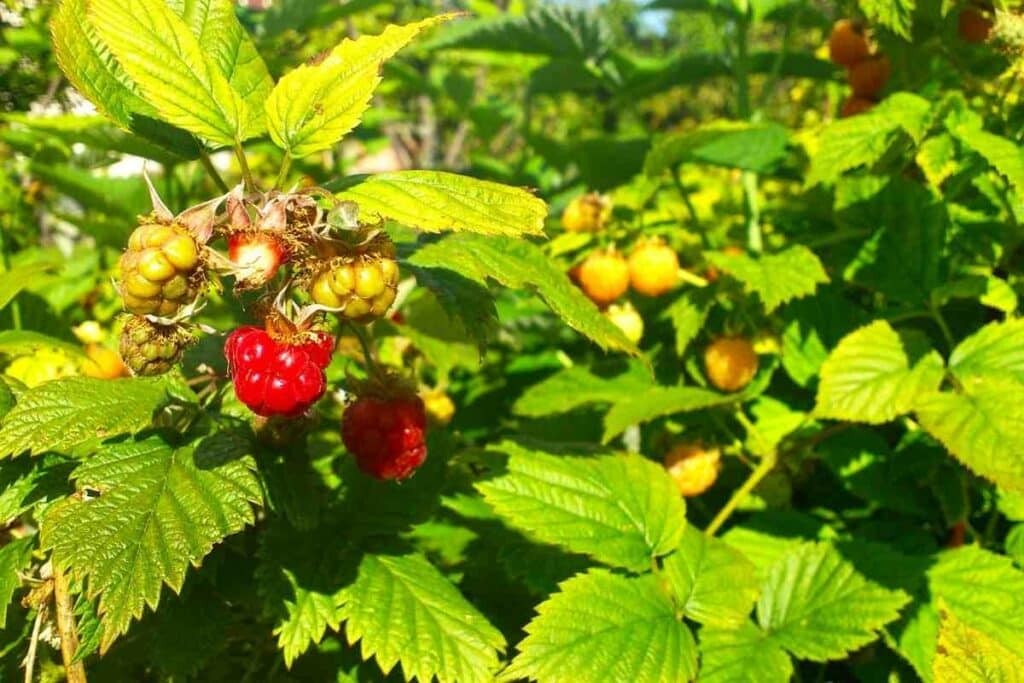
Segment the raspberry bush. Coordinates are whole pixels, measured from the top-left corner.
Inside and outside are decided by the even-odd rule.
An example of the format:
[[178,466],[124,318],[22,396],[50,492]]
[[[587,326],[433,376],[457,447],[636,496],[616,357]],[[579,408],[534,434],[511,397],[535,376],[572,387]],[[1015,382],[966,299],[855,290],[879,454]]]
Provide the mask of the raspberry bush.
[[385,681],[599,683],[851,681],[1012,682],[1024,668],[1024,278],[1024,173],[1020,100],[1024,7],[971,0],[766,0],[326,2],[303,0],[7,0],[0,14],[0,681]]

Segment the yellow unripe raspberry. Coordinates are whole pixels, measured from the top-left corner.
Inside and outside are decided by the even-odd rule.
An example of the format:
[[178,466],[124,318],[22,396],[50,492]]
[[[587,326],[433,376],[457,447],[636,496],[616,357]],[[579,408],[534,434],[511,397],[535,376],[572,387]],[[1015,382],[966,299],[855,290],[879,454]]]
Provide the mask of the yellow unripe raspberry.
[[758,370],[758,357],[751,342],[742,337],[721,337],[712,342],[705,351],[704,356],[705,372],[710,383],[720,390],[728,392],[738,391],[748,385]]
[[700,495],[709,489],[717,479],[721,465],[721,454],[718,448],[706,448],[700,443],[678,444],[665,456],[664,465],[682,495],[688,497]]
[[202,277],[199,245],[185,227],[174,224],[147,223],[140,226],[130,236],[127,249],[120,259],[122,300],[127,310],[138,315],[150,314],[167,317],[172,316],[197,297]]

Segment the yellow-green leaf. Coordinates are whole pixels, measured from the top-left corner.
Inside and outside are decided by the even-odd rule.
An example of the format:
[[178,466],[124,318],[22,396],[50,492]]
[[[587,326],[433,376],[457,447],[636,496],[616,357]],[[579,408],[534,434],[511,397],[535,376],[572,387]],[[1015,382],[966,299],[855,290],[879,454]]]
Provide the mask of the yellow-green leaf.
[[986,634],[965,624],[946,608],[944,602],[940,600],[940,610],[941,618],[938,643],[933,669],[935,683],[1021,683],[1024,679],[1024,658],[1004,646]]
[[427,232],[460,231],[491,235],[542,235],[547,209],[546,204],[526,190],[455,174],[435,171],[400,171],[369,176],[338,194],[339,199],[356,201],[364,217],[388,219]]
[[241,140],[245,122],[249,120],[245,104],[210,56],[205,51],[186,23],[161,0],[91,0],[89,17],[99,36],[148,101],[155,107],[160,117],[167,122],[193,133],[211,143],[229,145]]
[[100,39],[95,29],[87,20],[87,0],[63,0],[56,9],[51,20],[51,32],[56,60],[72,85],[96,106],[97,110],[124,128],[129,128],[132,112],[146,112],[155,114],[150,106],[138,95],[134,85]]
[[453,14],[447,14],[402,26],[390,25],[381,35],[361,37],[355,40],[345,39],[321,61],[300,66],[283,77],[274,88],[266,102],[267,123],[273,141],[296,158],[331,147],[356,126],[369,105],[373,93],[380,81],[380,70],[383,63],[411,41],[421,31],[457,16]]
[[257,135],[266,130],[264,104],[274,85],[265,63],[258,53],[254,44],[237,18],[233,0],[172,0],[171,5],[188,25],[198,40],[203,52],[209,56],[245,104],[242,113],[244,117],[240,123],[242,140]]

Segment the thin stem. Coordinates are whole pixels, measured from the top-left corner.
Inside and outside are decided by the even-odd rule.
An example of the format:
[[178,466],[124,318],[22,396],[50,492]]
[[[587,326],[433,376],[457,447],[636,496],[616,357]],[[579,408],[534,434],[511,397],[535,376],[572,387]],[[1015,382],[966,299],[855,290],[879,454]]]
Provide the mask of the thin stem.
[[60,637],[60,645],[67,683],[86,683],[87,680],[83,663],[73,661],[79,646],[77,630],[69,588],[66,576],[57,566],[53,564],[54,588],[54,599],[56,610],[57,626]]
[[292,157],[290,152],[285,152],[279,173],[273,185],[273,189],[277,190],[282,188],[291,169],[292,163]]
[[683,268],[680,268],[679,273],[679,279],[684,282],[701,288],[709,286],[708,280]]
[[366,333],[366,329],[354,323],[350,325],[361,346],[367,365],[368,374],[372,374],[376,372],[377,368],[376,363],[370,342]]
[[682,165],[678,165],[672,172],[672,180],[690,216],[694,228],[699,235],[704,249],[709,250],[711,247],[707,233],[703,228],[696,210],[691,200],[689,191],[686,188],[681,176],[682,170]]
[[[750,99],[748,41],[749,37],[749,20],[745,17],[737,22],[738,39],[737,44],[737,55],[734,67],[734,74],[737,84],[737,113],[742,120],[750,120],[752,115]],[[760,221],[760,210],[757,194],[758,179],[756,174],[750,171],[744,171],[742,175],[742,184],[747,222],[747,235],[748,249],[757,255],[763,251],[763,239]]]
[[25,661],[25,672],[24,683],[32,683],[34,676],[34,670],[37,650],[42,621],[42,609],[41,605],[37,612],[34,622],[28,650]]
[[208,153],[204,148],[200,147],[199,154],[199,159],[204,168],[217,186],[222,192],[226,193],[230,191],[228,186],[212,162]]
[[254,191],[256,186],[241,143],[236,143],[234,146],[234,152],[239,163],[244,182],[247,190]]
[[758,196],[758,179],[757,174],[746,170],[742,176],[742,180],[747,218],[747,239],[749,251],[759,255],[763,250],[763,236],[760,221],[760,210]]
[[765,453],[769,451],[768,444],[756,426],[745,414],[741,406],[737,406],[734,415],[736,419],[746,431],[749,436],[758,444],[758,449],[761,453]]
[[735,491],[727,503],[719,512],[705,530],[706,536],[713,536],[729,518],[736,509],[748,496],[753,490],[771,471],[775,467],[778,457],[776,451],[772,450],[764,456],[758,466],[754,469],[740,488]]
[[952,351],[956,346],[954,338],[948,325],[938,306],[933,305],[929,307],[931,317],[939,328],[950,351]]

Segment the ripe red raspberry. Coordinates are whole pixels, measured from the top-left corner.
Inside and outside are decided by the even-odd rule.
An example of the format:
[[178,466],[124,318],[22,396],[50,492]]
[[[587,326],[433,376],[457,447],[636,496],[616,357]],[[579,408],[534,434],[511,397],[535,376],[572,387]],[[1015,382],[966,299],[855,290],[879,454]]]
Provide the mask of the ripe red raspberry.
[[424,403],[419,397],[415,396],[387,400],[369,397],[361,397],[345,410],[342,421],[342,435],[345,446],[354,456],[360,469],[374,478],[400,480],[410,477],[428,456],[424,438],[426,419]]
[[248,326],[237,329],[230,334],[225,344],[225,352],[237,397],[256,414],[266,417],[280,415],[289,417],[301,414],[322,396],[326,388],[324,369],[329,363],[334,347],[334,339],[326,333],[316,333],[312,340],[299,344],[288,344],[275,341],[264,329]]

